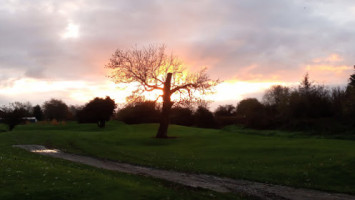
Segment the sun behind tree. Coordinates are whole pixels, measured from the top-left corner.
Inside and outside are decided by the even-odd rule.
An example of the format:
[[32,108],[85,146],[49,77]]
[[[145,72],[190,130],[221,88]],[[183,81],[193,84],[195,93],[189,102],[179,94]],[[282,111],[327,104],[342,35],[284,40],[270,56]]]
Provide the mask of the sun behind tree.
[[[164,45],[155,46],[154,44],[141,49],[135,48],[124,50],[118,49],[112,56],[106,67],[112,69],[111,73],[109,76],[116,83],[138,83],[137,89],[134,93],[134,95],[141,94],[144,92],[151,92],[157,90],[164,92],[161,96],[163,101],[163,105],[161,113],[160,125],[157,133],[156,138],[168,138],[167,133],[171,108],[174,103],[189,102],[197,100],[207,93],[212,92],[213,87],[217,85],[220,81],[216,80],[211,80],[204,69],[196,73],[189,73],[182,64],[182,62],[173,55],[167,55],[165,50],[166,50]],[[171,96],[175,93],[179,93],[179,99],[175,101],[172,101]]]

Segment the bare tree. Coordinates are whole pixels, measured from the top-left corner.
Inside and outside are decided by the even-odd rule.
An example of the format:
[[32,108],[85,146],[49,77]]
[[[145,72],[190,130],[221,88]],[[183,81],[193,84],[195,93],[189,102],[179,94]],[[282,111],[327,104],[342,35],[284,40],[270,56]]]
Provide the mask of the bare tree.
[[4,106],[0,107],[0,118],[2,118],[3,123],[7,125],[10,132],[11,131],[20,123],[24,122],[24,117],[28,117],[30,114],[30,110],[32,107],[29,102],[25,103],[15,102],[14,103],[10,103],[9,106]]
[[161,114],[160,125],[156,137],[159,138],[167,138],[167,133],[169,122],[169,117],[172,105],[178,101],[172,101],[171,96],[175,93],[180,95],[178,102],[181,103],[197,99],[199,98],[197,94],[203,95],[212,91],[213,87],[220,81],[216,80],[211,80],[204,69],[196,73],[188,73],[182,64],[182,62],[173,55],[167,55],[165,46],[163,45],[157,46],[151,45],[143,49],[134,48],[127,50],[122,50],[118,49],[112,56],[106,67],[112,69],[110,76],[116,83],[138,83],[137,90],[133,93],[139,94],[156,90],[162,91],[162,95],[157,98],[162,97],[163,103]]

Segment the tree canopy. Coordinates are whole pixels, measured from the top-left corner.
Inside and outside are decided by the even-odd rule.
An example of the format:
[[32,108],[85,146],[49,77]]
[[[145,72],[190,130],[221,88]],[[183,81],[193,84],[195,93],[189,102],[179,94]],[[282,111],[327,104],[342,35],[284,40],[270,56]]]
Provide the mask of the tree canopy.
[[[106,67],[111,69],[111,74],[108,76],[117,83],[137,83],[137,89],[133,94],[139,96],[144,92],[150,92],[156,90],[163,92],[158,98],[162,97],[163,103],[160,125],[156,138],[167,138],[167,132],[169,121],[169,117],[171,108],[174,103],[187,103],[199,98],[207,93],[212,91],[213,87],[220,81],[216,80],[211,80],[204,69],[196,73],[189,73],[181,61],[172,54],[168,55],[164,45],[157,46],[151,45],[142,49],[134,48],[126,50],[119,49],[115,51]],[[177,93],[179,96],[178,100],[174,101],[171,100],[171,95]]]
[[83,109],[78,112],[78,121],[82,123],[97,123],[98,127],[103,128],[105,127],[105,122],[110,120],[110,119],[113,114],[116,107],[115,101],[109,97],[108,96],[105,98],[101,98],[97,97],[95,98],[85,105]]
[[33,116],[36,117],[37,120],[39,121],[43,120],[43,112],[40,106],[38,105],[37,105],[33,107]]
[[[349,87],[355,88],[355,72],[351,75],[350,76],[348,86]],[[355,64],[354,66],[354,71],[355,69]]]
[[25,120],[22,118],[30,116],[29,115],[29,108],[31,108],[30,104],[29,103],[25,103],[15,102],[14,103],[10,103],[9,106],[2,106],[0,109],[1,110],[0,114],[0,118],[2,118],[2,122],[6,124],[8,127],[9,131],[12,131],[15,127],[17,125],[23,122]]
[[46,119],[51,120],[53,120],[54,119],[59,121],[66,120],[69,114],[68,107],[62,100],[56,99],[51,99],[51,100],[44,102],[43,109],[44,107],[44,112]]

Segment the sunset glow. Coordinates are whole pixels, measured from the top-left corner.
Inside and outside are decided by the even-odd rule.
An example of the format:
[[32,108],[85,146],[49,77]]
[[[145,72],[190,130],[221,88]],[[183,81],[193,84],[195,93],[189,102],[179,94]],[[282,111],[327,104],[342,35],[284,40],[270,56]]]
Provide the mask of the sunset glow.
[[78,38],[79,36],[79,26],[73,23],[69,23],[66,28],[64,34],[63,32],[62,37],[63,39],[74,38]]
[[355,0],[107,0],[0,0],[0,151],[0,199],[146,199],[288,199],[355,200]]
[[[34,79],[22,79],[14,82],[12,86],[1,90],[0,95],[18,96],[25,95],[30,95],[34,93],[44,93],[52,91],[62,92],[63,91],[67,91],[67,97],[73,100],[71,103],[78,104],[83,104],[96,97],[102,97],[109,96],[114,99],[115,99],[116,103],[123,104],[126,102],[126,98],[136,89],[136,85],[128,85],[120,84],[118,85],[110,81],[106,81],[102,83],[98,84],[82,81],[38,81]],[[273,85],[285,85],[285,83],[279,82],[256,82],[234,81],[226,81],[218,85],[215,90],[215,93],[202,97],[206,100],[217,101],[223,101],[228,100],[235,103],[243,98],[248,97],[245,95],[261,92]],[[163,93],[159,90],[142,93],[147,100],[155,100]],[[172,100],[176,100],[180,97],[176,94],[172,96]],[[157,102],[161,102],[160,98]]]
[[[355,3],[332,1],[323,2],[302,0],[298,1],[229,1],[222,4],[218,1],[208,1],[208,3],[185,1],[176,3],[158,0],[153,4],[145,1],[138,4],[134,1],[113,1],[109,0],[104,3],[97,1],[48,1],[36,0],[27,4],[20,1],[4,0],[0,5],[1,16],[0,39],[0,105],[16,101],[29,101],[35,104],[40,104],[51,98],[61,99],[69,104],[83,104],[95,97],[110,96],[122,105],[137,86],[133,85],[116,85],[107,76],[110,72],[105,66],[116,49],[140,48],[153,44],[166,44],[167,54],[172,54],[185,63],[189,72],[195,72],[207,66],[207,73],[213,81],[217,79],[224,81],[215,88],[216,93],[203,97],[217,104],[228,103],[234,104],[244,98],[251,97],[261,98],[265,90],[275,84],[291,86],[296,85],[307,72],[313,82],[328,85],[346,85],[354,64],[355,27],[351,25],[354,20],[354,11]],[[142,94],[148,99],[154,100],[162,93],[158,91]],[[176,100],[176,94],[171,97]]]

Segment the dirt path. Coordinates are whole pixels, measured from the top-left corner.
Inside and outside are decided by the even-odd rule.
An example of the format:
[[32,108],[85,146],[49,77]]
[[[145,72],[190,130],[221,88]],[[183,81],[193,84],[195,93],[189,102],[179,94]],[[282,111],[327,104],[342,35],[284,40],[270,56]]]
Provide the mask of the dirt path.
[[202,188],[224,193],[229,192],[248,195],[267,200],[355,200],[355,196],[337,193],[329,193],[320,191],[305,189],[300,189],[284,186],[261,183],[243,180],[238,180],[227,178],[223,178],[209,175],[197,174],[192,174],[173,171],[157,169],[110,161],[84,156],[65,153],[55,149],[47,149],[46,147],[39,145],[15,145],[13,146],[24,149],[31,152],[72,161],[104,169],[118,171],[126,173],[139,175],[148,176],[165,180],[196,188]]

